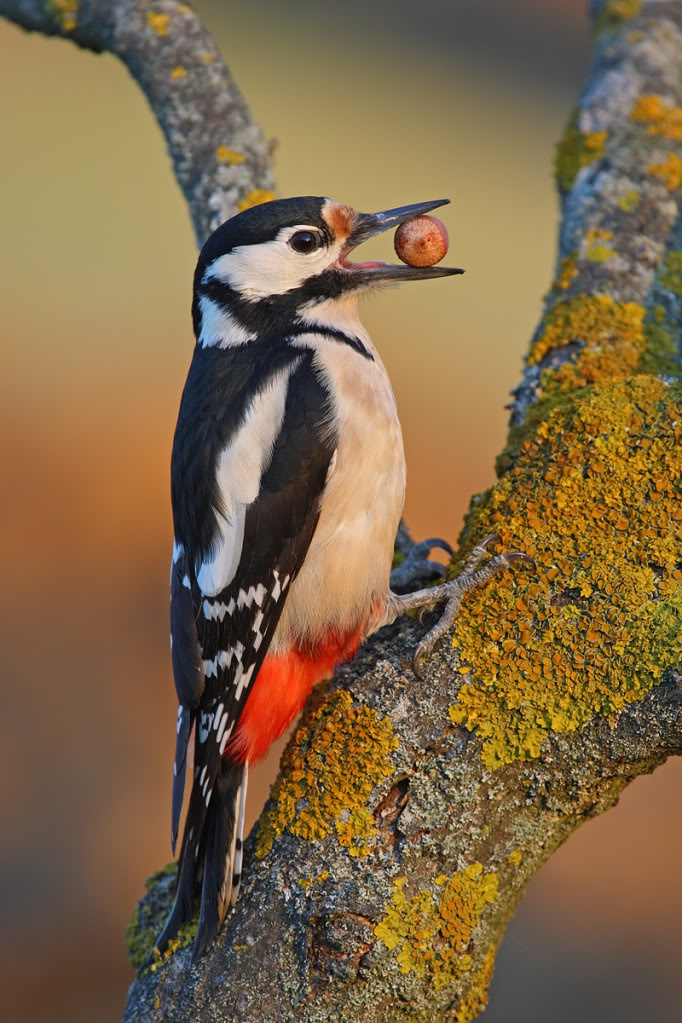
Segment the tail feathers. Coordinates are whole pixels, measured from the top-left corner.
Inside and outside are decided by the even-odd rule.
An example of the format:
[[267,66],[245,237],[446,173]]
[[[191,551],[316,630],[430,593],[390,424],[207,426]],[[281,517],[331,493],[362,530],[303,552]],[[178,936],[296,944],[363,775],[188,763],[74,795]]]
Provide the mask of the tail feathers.
[[[192,920],[195,890],[201,877],[207,833],[217,804],[214,790],[207,809],[203,790],[195,779],[190,798],[178,864],[178,879],[175,899],[167,922],[155,945],[160,951],[164,950],[183,924]],[[219,766],[219,779],[222,772]],[[236,767],[232,769],[239,771],[241,769]]]
[[177,734],[172,795],[171,843],[173,854],[175,853],[184,792],[187,752],[191,730],[195,715],[189,708],[180,704],[178,708]]
[[[196,851],[185,848],[186,836],[184,837],[179,866],[176,894],[170,914],[164,928],[155,943],[155,948],[163,952],[183,924],[191,921],[193,914],[194,877],[196,862]],[[150,965],[153,960],[154,948],[142,967],[143,969]]]
[[244,768],[228,760],[222,760],[215,783],[204,831],[203,854],[203,870],[201,904],[197,932],[193,948],[192,963],[196,962],[217,932],[226,914],[230,901],[236,854],[236,846]]
[[248,761],[243,764],[243,774],[239,791],[239,806],[235,839],[235,852],[232,876],[232,888],[230,901],[233,906],[237,904],[241,882],[241,877],[243,854],[243,843],[244,821],[248,779]]

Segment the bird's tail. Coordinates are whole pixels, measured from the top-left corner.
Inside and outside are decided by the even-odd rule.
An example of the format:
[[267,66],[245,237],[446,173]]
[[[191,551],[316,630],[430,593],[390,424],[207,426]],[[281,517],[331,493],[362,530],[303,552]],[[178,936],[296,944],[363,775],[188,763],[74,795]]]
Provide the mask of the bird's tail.
[[167,922],[155,945],[161,952],[175,936],[182,925],[192,920],[194,895],[201,881],[201,900],[198,926],[193,948],[192,961],[196,961],[217,932],[230,904],[235,903],[239,885],[243,840],[244,805],[246,796],[247,766],[235,763],[226,756],[220,759],[209,804],[206,809],[201,787],[195,782],[190,800],[179,860],[176,896]]

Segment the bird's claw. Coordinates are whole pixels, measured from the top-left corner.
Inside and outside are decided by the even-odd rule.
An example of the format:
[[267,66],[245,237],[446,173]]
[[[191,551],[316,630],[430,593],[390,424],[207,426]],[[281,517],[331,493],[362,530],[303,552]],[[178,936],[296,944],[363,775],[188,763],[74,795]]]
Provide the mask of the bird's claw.
[[535,560],[525,553],[519,551],[515,551],[509,553],[505,556],[508,562],[518,562],[526,565],[534,570],[537,570],[537,566]]
[[412,669],[415,676],[418,680],[423,680],[423,675],[421,669],[421,660],[427,651],[423,643],[420,643],[417,647],[413,655],[412,662]]
[[[489,548],[499,545],[502,541],[499,534],[492,534],[475,547],[460,575],[442,588],[448,603],[439,619],[418,645],[412,659],[412,666],[415,676],[421,680],[422,675],[420,662],[431,650],[440,637],[453,626],[463,597],[469,592],[487,583],[493,576],[502,571],[512,563],[524,564],[535,571],[536,564],[533,558],[521,551],[516,551],[493,556],[483,568],[478,567]],[[432,605],[426,602],[418,611],[418,619],[421,624],[424,612]]]

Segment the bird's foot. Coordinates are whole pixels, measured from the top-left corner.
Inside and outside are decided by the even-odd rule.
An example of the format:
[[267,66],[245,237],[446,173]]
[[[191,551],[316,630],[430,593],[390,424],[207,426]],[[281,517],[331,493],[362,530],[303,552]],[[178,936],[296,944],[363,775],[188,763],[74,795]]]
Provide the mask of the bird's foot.
[[419,590],[413,593],[401,595],[391,592],[385,604],[379,627],[390,623],[408,610],[416,609],[420,611],[420,617],[423,612],[438,603],[446,601],[445,609],[438,621],[419,644],[413,656],[413,671],[420,678],[420,662],[432,649],[435,644],[453,625],[463,598],[469,592],[487,583],[492,577],[517,562],[535,569],[535,563],[529,555],[519,551],[494,556],[481,568],[481,563],[489,552],[489,548],[498,545],[501,541],[499,535],[493,534],[480,543],[472,552],[462,572],[453,580],[435,587]]

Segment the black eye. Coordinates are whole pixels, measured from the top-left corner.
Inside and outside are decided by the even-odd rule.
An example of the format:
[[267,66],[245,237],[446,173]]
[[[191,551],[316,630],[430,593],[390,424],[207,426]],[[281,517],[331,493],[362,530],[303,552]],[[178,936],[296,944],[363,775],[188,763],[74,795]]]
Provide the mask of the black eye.
[[290,238],[289,243],[296,252],[303,254],[308,254],[318,247],[319,243],[319,235],[310,231],[298,231]]

